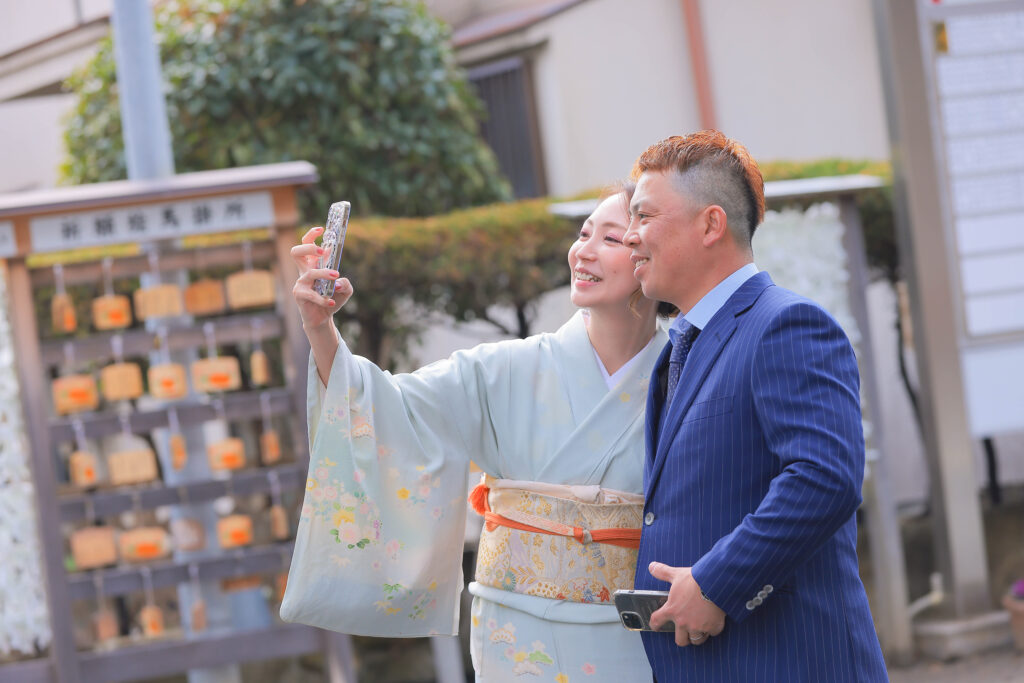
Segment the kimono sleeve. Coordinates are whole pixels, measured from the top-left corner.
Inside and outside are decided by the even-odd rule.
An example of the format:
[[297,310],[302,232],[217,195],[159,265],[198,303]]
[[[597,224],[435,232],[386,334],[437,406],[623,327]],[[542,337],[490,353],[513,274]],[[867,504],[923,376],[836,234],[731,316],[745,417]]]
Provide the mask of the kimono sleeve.
[[311,358],[307,394],[310,443],[310,466],[285,596],[281,608],[282,619],[353,634],[402,637],[457,633],[469,463],[477,454],[497,450],[489,414],[487,366],[495,350],[463,351],[411,374],[393,375],[350,353],[342,341],[324,393]]

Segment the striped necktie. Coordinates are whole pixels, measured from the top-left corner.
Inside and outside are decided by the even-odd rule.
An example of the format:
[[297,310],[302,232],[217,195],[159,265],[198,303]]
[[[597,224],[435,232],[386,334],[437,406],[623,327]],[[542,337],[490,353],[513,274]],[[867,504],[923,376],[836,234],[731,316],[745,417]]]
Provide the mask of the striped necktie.
[[666,405],[670,405],[677,386],[687,357],[700,329],[684,320],[683,328],[674,343],[669,359],[667,382]]

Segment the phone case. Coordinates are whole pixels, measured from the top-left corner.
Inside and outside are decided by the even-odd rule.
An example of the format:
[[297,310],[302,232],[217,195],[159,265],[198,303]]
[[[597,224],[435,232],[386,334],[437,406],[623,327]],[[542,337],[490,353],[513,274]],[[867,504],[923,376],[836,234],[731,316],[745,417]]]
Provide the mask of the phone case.
[[[668,597],[668,593],[663,591],[649,591],[617,590],[612,595],[622,623],[627,630],[636,631],[651,631],[650,624],[650,615],[665,603]],[[674,623],[670,621],[662,625],[659,631],[664,632],[674,632],[675,628]]]
[[[321,246],[328,251],[320,257],[319,268],[329,268],[339,271],[341,259],[351,206],[347,200],[331,204]],[[333,295],[336,279],[317,279],[314,283],[314,290],[320,295],[329,297]]]

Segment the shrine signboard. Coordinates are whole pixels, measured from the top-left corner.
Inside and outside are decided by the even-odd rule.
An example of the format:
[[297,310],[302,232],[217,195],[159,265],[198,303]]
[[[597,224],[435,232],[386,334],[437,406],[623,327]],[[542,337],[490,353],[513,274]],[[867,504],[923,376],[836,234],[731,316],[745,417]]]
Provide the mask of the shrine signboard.
[[933,143],[939,174],[939,198],[942,205],[944,233],[954,297],[953,311],[958,337],[969,429],[975,439],[1024,429],[1024,317],[1024,1],[918,0],[918,21]]

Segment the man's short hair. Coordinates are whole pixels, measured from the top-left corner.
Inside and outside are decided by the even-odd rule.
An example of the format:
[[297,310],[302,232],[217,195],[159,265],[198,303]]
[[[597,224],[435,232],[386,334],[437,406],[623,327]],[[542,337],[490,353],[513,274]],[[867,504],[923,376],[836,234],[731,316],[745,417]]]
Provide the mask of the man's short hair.
[[727,216],[728,224],[738,242],[749,249],[754,230],[764,219],[765,206],[763,178],[756,162],[742,144],[727,137],[717,130],[705,130],[684,136],[672,136],[649,147],[636,161],[631,177],[638,180],[642,173],[674,171],[678,173],[677,191],[703,208],[714,204],[721,206]]

